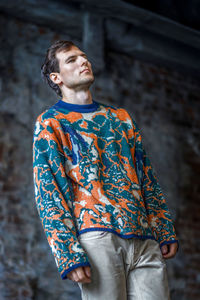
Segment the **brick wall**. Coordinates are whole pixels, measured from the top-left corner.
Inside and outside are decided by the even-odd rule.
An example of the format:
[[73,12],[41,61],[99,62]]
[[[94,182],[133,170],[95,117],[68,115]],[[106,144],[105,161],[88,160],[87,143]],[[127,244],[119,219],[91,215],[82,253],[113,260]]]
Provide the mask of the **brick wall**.
[[[80,299],[80,293],[77,285],[69,281],[61,281],[39,220],[33,196],[32,165],[32,137],[34,121],[39,113],[56,102],[59,98],[41,81],[40,69],[44,56],[44,52],[52,42],[58,39],[71,39],[81,46],[80,29],[77,33],[77,39],[69,35],[30,23],[19,20],[2,14],[0,20],[0,36],[1,40],[0,57],[1,76],[0,81],[1,98],[0,107],[0,191],[1,195],[0,210],[1,227],[0,232],[0,283],[2,299],[46,299],[50,300],[59,299]],[[152,63],[146,63],[116,51],[109,51],[105,49],[105,68],[97,75],[91,90],[94,99],[110,104],[123,106],[130,112],[137,122],[141,130],[145,146],[156,171],[172,215],[180,242],[180,250],[176,257],[167,261],[170,286],[172,300],[191,300],[200,298],[199,249],[200,245],[199,214],[200,210],[199,191],[199,108],[200,89],[198,80],[194,77]]]

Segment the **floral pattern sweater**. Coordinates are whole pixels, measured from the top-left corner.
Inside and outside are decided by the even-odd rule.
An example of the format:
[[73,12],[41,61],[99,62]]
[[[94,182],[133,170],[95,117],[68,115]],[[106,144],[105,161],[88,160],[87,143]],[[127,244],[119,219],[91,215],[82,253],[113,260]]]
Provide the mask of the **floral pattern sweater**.
[[40,114],[36,119],[33,138],[33,170],[34,192],[37,210],[46,236],[56,263],[59,272],[62,279],[66,279],[69,272],[77,267],[90,265],[87,255],[79,242],[78,237],[82,233],[93,230],[109,231],[123,238],[155,239],[160,245],[178,242],[169,209],[151,163],[143,146],[140,131],[135,121],[124,108],[116,107],[98,102],[94,100],[91,104],[73,104],[67,103],[59,99],[58,102]]

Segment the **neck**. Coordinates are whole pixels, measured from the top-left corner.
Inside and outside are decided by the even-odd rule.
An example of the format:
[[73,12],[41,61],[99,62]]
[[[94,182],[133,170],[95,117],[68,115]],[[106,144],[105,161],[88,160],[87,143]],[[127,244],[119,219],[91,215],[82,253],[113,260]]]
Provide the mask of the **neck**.
[[62,100],[63,101],[67,103],[76,104],[91,104],[92,102],[92,96],[90,91],[88,90],[82,90],[78,91],[70,90],[67,94],[63,93]]

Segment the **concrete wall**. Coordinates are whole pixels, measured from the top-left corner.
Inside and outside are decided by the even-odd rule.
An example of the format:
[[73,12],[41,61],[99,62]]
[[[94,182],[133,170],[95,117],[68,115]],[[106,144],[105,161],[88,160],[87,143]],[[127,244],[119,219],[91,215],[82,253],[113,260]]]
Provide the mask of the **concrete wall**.
[[[0,291],[1,299],[20,300],[24,299],[49,300],[79,300],[80,296],[78,285],[68,280],[62,281],[59,275],[36,210],[33,192],[32,163],[32,146],[33,128],[36,117],[45,109],[53,104],[58,100],[58,96],[41,80],[40,69],[46,49],[57,39],[73,40],[83,51],[85,46],[82,40],[82,36],[87,34],[88,27],[83,28],[79,26],[72,31],[60,33],[59,29],[51,29],[47,26],[20,20],[2,13],[0,17],[0,91],[1,95],[0,106],[0,216],[1,223],[0,236]],[[91,89],[93,98],[107,104],[120,105],[128,110],[135,119],[140,127],[146,149],[154,166],[174,220],[176,229],[180,242],[180,250],[176,257],[167,261],[169,280],[172,300],[189,300],[197,299],[200,295],[199,288],[200,282],[199,265],[200,236],[198,216],[200,212],[199,191],[198,181],[200,161],[199,152],[199,109],[200,91],[199,82],[195,77],[168,67],[140,60],[136,56],[131,56],[105,46],[103,50],[103,69],[99,65],[102,60],[98,60],[96,67],[93,56],[93,66],[96,71],[95,81]],[[98,45],[94,43],[94,53],[98,53],[99,49]]]

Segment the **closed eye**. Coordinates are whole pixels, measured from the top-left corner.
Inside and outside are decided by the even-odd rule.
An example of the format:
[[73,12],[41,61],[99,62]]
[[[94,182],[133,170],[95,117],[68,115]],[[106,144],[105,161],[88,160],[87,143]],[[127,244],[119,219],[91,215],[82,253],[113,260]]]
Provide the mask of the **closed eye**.
[[[66,59],[67,64],[68,63],[75,61],[76,58],[72,58],[74,59],[70,59],[68,62]],[[80,55],[84,57],[85,57],[86,60],[88,60],[87,56],[84,54]]]

